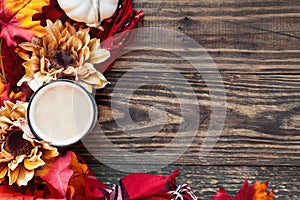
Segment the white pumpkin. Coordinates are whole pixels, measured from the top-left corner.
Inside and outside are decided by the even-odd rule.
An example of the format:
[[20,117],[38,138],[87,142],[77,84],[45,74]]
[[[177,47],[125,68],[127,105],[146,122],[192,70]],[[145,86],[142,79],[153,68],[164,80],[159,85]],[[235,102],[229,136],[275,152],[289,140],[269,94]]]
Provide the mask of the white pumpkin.
[[58,0],[60,7],[64,10],[68,17],[78,22],[85,22],[88,26],[95,27],[100,27],[100,25],[101,21],[112,16],[116,10],[118,5],[118,0]]

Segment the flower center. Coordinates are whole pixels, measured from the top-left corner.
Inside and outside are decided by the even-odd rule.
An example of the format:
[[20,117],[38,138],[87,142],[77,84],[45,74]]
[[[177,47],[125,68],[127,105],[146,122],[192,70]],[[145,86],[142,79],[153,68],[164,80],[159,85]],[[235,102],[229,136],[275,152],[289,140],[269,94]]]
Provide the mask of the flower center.
[[49,58],[51,64],[51,68],[59,69],[63,68],[65,69],[69,66],[74,66],[76,64],[76,60],[74,56],[71,54],[67,52],[63,51],[55,51],[50,53]]
[[24,155],[22,154],[29,155],[30,155],[32,148],[33,150],[33,145],[28,141],[22,138],[23,133],[21,130],[17,129],[13,131],[7,136],[5,146],[4,144],[4,149],[15,157],[19,155]]

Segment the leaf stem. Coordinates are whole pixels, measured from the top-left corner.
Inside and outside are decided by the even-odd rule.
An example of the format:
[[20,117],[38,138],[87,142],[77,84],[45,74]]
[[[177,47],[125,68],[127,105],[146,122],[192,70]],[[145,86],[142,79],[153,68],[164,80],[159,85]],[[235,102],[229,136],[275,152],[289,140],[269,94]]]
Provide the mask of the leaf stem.
[[1,37],[0,42],[0,59],[1,73],[0,78],[1,76],[2,81],[6,84],[7,82],[5,74],[5,71],[2,58],[3,58],[2,53],[2,41],[3,41]]

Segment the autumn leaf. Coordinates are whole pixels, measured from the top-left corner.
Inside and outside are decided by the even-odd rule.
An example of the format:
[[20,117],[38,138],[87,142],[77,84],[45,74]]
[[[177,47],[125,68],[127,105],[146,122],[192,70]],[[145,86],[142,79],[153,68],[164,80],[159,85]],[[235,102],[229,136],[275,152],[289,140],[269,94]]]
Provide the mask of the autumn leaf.
[[17,49],[13,46],[9,46],[5,43],[7,42],[0,42],[1,44],[0,48],[1,48],[2,61],[3,66],[1,66],[1,72],[5,71],[3,72],[5,73],[1,76],[5,77],[6,81],[6,82],[10,84],[10,86],[16,86],[18,81],[20,80],[25,73],[25,70],[23,66],[22,65],[23,60],[21,59],[15,51]]
[[269,193],[267,192],[268,186],[268,182],[261,183],[258,181],[256,181],[253,185],[249,186],[247,180],[245,180],[243,185],[236,196],[233,198],[230,197],[227,193],[224,188],[221,187],[220,189],[213,198],[213,200],[273,200],[274,196],[273,198],[274,193],[272,189]]
[[234,198],[234,200],[238,200],[243,199],[248,200],[252,200],[255,192],[253,184],[252,186],[249,186],[247,179],[246,181],[245,179],[244,183],[240,189],[238,193]]
[[137,173],[133,173],[129,175],[124,177],[120,180],[120,184],[122,189],[122,191],[126,191],[126,193],[130,199],[138,199],[148,197],[150,197],[154,195],[163,194],[170,191],[170,190],[177,189],[174,187],[176,182],[175,176],[176,178],[179,174],[179,170],[175,169],[171,175],[167,176],[160,176],[151,174]]
[[75,198],[81,196],[85,197],[85,175],[88,169],[88,166],[85,164],[79,163],[76,155],[74,152],[70,152],[71,156],[70,168],[72,169],[73,173],[69,183],[69,187],[68,189],[71,196]]
[[46,22],[48,20],[52,20],[50,21],[54,22],[58,19],[62,20],[64,22],[68,19],[69,19],[65,13],[60,7],[57,1],[58,0],[50,0],[50,4],[49,5],[42,8],[42,12],[38,13],[33,16],[33,20],[39,20],[41,24],[41,25],[45,26],[47,25]]
[[70,153],[72,158],[71,157],[70,168],[72,169],[73,173],[69,183],[68,190],[69,199],[96,199],[104,197],[107,193],[108,187],[101,182],[101,181],[97,179],[88,167],[84,162],[83,159],[78,156],[73,152],[68,152]]
[[260,183],[258,180],[254,185],[255,192],[254,197],[253,199],[258,200],[273,200],[274,196],[274,192],[272,189],[268,194],[267,192],[268,186],[268,182]]
[[[16,102],[17,100],[22,101],[26,101],[26,94],[23,92],[19,91],[17,92],[11,91],[10,85],[11,85],[9,81],[9,83],[5,83],[6,79],[6,76],[2,60],[3,59],[3,55],[2,57],[0,53],[0,67],[2,68],[1,70],[2,72],[0,78],[0,106],[2,106],[4,105],[4,101],[9,100],[13,102]],[[1,53],[1,49],[0,51]]]
[[24,84],[20,87],[17,87],[17,82],[21,79],[25,72],[24,68],[22,65],[23,60],[21,59],[15,51],[15,47],[14,46],[10,46],[10,47],[4,42],[0,42],[1,48],[0,47],[1,63],[1,70],[2,88],[0,85],[0,93],[1,95],[0,100],[2,101],[8,99],[10,99],[13,103],[17,100],[25,101],[26,100],[26,96],[31,96],[29,95],[33,93],[32,92],[28,85]]
[[16,40],[18,36],[19,37],[24,39],[30,42],[33,36],[40,37],[44,36],[48,32],[41,26],[39,21],[32,21],[32,16],[37,13],[41,12],[43,6],[49,5],[50,0],[0,0],[0,31],[1,29],[0,37],[5,39],[6,43],[10,46],[16,46],[17,44]]
[[95,177],[91,170],[88,170],[86,174],[85,175],[85,194],[87,198],[87,199],[102,198],[106,195],[107,195],[109,190],[108,187]]
[[213,198],[213,200],[232,200],[232,198],[227,194],[226,190],[222,187],[221,186],[218,192],[217,192]]
[[37,171],[37,176],[41,177],[45,181],[48,183],[48,189],[52,192],[46,199],[62,198],[56,195],[55,196],[53,189],[57,191],[60,195],[66,199],[97,199],[103,197],[107,193],[108,187],[96,178],[85,163],[79,161],[77,156],[74,152],[68,151],[65,156],[57,158],[54,162],[47,166],[43,169]]
[[72,157],[72,156],[71,152],[67,152],[65,156],[62,156],[58,158],[52,163],[48,165],[44,168],[40,170],[37,171],[37,175],[40,177],[57,190],[57,192],[63,196],[64,198],[65,196],[66,198],[68,185],[73,172],[70,168],[70,164]]
[[19,200],[33,200],[34,198],[34,196],[31,196],[20,193],[10,190],[10,188],[8,186],[2,185],[0,187],[0,191],[1,197],[0,195],[0,200],[6,200],[10,199]]

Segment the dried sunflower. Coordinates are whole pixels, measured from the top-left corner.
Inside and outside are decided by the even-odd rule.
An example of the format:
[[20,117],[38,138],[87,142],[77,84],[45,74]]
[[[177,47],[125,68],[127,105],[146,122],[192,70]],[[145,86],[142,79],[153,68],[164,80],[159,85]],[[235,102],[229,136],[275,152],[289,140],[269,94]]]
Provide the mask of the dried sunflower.
[[19,86],[26,81],[33,90],[35,90],[40,87],[43,83],[60,78],[66,78],[74,80],[85,87],[91,92],[93,88],[102,88],[108,83],[104,76],[99,71],[94,68],[94,64],[100,63],[106,60],[110,55],[109,51],[100,48],[100,40],[95,38],[91,39],[89,33],[89,28],[81,29],[81,28],[77,31],[75,27],[69,24],[63,25],[59,19],[54,24],[48,19],[46,29],[48,34],[42,38],[33,38],[31,42],[25,42],[20,44],[18,50],[18,55],[26,61],[22,64],[25,67],[26,73],[18,83]]
[[54,158],[58,156],[58,152],[56,148],[51,146],[50,144],[44,141],[40,141],[36,140],[30,131],[26,119],[27,107],[28,103],[19,101],[15,104],[9,101],[4,101],[4,107],[0,107],[0,149],[0,184],[5,178],[7,174],[10,186],[15,183],[20,186],[25,185],[34,177],[35,169],[46,164]]

